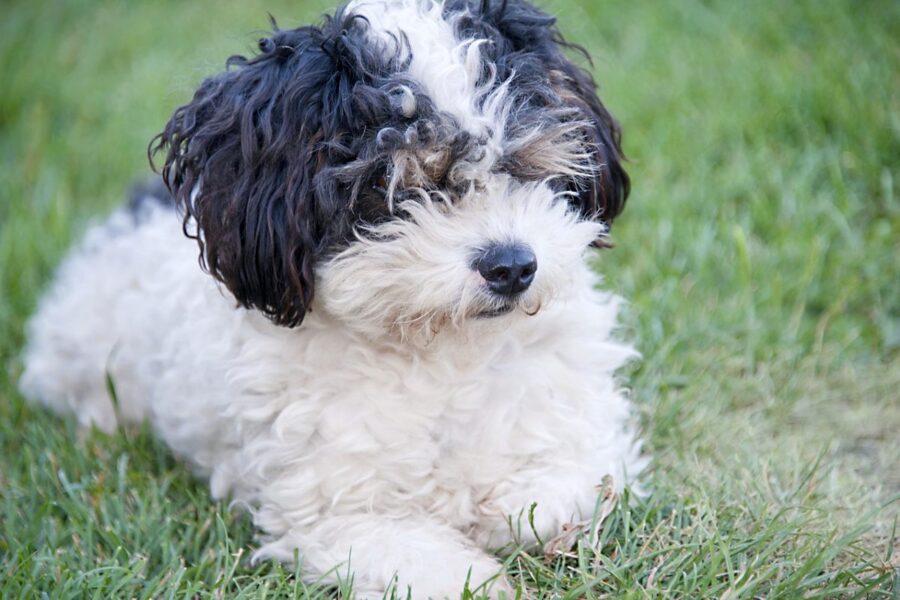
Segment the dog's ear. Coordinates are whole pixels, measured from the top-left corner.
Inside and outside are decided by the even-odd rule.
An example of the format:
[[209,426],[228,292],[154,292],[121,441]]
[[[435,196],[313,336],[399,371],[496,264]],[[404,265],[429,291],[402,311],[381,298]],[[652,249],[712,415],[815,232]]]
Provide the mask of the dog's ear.
[[554,19],[525,0],[481,0],[480,12],[486,22],[495,28],[501,38],[492,46],[500,77],[506,77],[514,71],[518,79],[526,81],[531,101],[541,103],[543,109],[574,108],[575,118],[588,124],[582,131],[588,148],[590,178],[570,182],[569,189],[575,195],[573,203],[584,216],[610,224],[622,210],[630,191],[630,181],[623,165],[624,157],[621,146],[621,131],[619,125],[598,98],[594,79],[588,71],[574,63],[562,50],[568,50],[591,62],[588,53],[581,47],[567,42],[557,28]]
[[185,214],[185,232],[199,242],[201,265],[226,286],[242,306],[260,310],[278,325],[295,326],[301,322],[314,296],[315,261],[327,244],[326,229],[340,207],[336,198],[323,202],[317,198],[315,176],[329,160],[323,146],[339,137],[347,108],[340,103],[349,81],[340,63],[340,41],[329,29],[340,31],[330,19],[323,28],[309,27],[275,32],[259,42],[260,53],[251,58],[231,57],[226,71],[204,81],[189,103],[177,109],[166,126],[150,145],[150,156],[165,151],[162,177]]
[[[624,157],[621,146],[621,130],[619,124],[610,114],[597,96],[595,83],[589,72],[564,59],[558,69],[550,72],[550,82],[564,102],[573,105],[590,125],[585,133],[588,137],[593,173],[588,185],[579,185],[574,191],[577,195],[579,208],[584,215],[610,224],[622,211],[630,191],[630,179],[623,166]],[[560,37],[559,43],[565,43]]]

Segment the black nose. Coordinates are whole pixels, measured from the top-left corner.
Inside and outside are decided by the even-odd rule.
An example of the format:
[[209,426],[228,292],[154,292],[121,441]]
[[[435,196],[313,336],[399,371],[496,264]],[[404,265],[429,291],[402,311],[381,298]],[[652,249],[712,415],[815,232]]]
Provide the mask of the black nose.
[[532,250],[523,244],[492,244],[476,259],[475,266],[487,282],[490,289],[495,293],[503,295],[512,295],[517,294],[527,289],[533,281],[537,266],[536,258]]

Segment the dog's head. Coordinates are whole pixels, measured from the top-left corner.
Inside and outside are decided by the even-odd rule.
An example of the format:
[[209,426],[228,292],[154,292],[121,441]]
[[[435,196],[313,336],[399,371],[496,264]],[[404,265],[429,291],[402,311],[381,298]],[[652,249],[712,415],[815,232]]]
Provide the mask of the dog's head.
[[162,176],[186,214],[185,229],[199,240],[203,265],[230,290],[241,305],[260,310],[279,325],[297,326],[313,306],[371,335],[437,329],[445,325],[478,322],[510,312],[533,312],[565,287],[588,245],[602,246],[609,225],[622,208],[629,191],[629,178],[623,169],[618,126],[597,97],[592,77],[563,54],[566,44],[549,17],[522,0],[356,0],[318,27],[278,30],[259,42],[260,53],[251,58],[231,57],[227,71],[204,81],[191,102],[178,109],[150,149],[166,153]]

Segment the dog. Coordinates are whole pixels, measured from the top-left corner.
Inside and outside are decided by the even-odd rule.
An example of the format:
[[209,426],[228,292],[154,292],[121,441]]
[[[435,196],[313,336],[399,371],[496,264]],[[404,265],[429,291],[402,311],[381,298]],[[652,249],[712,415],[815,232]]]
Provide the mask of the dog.
[[601,478],[610,474],[620,488],[645,466],[629,401],[615,373],[638,353],[614,335],[620,299],[597,289],[598,277],[589,265],[595,248],[609,246],[609,229],[630,194],[617,123],[601,102],[591,75],[567,57],[568,45],[549,16],[524,0],[353,0],[315,26],[273,30],[251,57],[233,56],[224,71],[203,81],[190,102],[178,108],[149,149],[166,187],[140,189],[131,203],[89,230],[83,242],[65,259],[30,323],[20,387],[26,399],[75,416],[79,425],[113,432],[121,423],[149,421],[154,431],[210,485],[212,495],[247,507],[261,536],[255,559],[301,560],[304,577],[331,583],[349,574],[359,598],[409,593],[415,598],[458,598],[466,582],[497,598],[513,592],[495,552],[548,539],[567,523],[592,515]]

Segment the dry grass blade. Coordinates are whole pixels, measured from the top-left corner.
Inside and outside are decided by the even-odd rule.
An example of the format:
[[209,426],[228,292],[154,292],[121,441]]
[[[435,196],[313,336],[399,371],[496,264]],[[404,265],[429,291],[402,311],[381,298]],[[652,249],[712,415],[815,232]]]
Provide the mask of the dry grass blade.
[[613,511],[618,503],[619,496],[615,489],[613,477],[606,475],[598,487],[599,502],[594,518],[573,523],[567,523],[562,526],[562,531],[544,544],[544,561],[548,564],[561,556],[567,556],[580,538],[587,537],[591,547],[599,552],[600,535],[605,521]]

